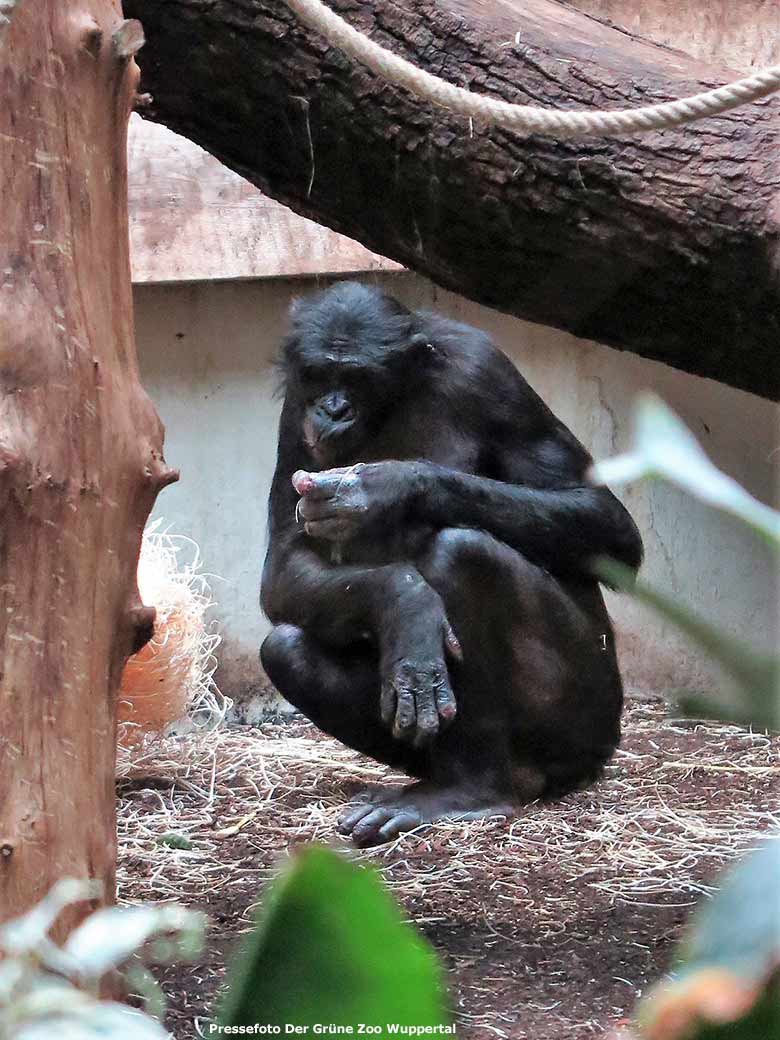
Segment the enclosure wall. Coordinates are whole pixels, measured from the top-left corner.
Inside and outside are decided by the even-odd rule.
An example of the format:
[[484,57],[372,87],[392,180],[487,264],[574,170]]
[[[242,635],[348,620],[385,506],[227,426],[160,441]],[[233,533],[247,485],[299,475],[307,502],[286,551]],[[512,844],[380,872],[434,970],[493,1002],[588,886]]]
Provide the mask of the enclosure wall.
[[[220,577],[213,583],[225,640],[219,677],[224,692],[241,700],[264,691],[256,650],[268,625],[260,614],[257,595],[265,546],[265,515],[276,450],[276,426],[280,402],[274,396],[276,377],[272,363],[291,298],[314,289],[313,281],[263,281],[135,287],[138,346],[143,378],[166,423],[170,455],[182,469],[182,482],[166,492],[155,512],[199,542],[207,569]],[[432,307],[490,331],[532,384],[598,459],[624,449],[629,443],[632,403],[638,391],[652,387],[684,418],[716,463],[765,501],[775,497],[779,409],[757,397],[620,352],[498,314],[445,292],[410,274],[371,276],[412,306]],[[739,526],[666,486],[642,483],[619,492],[640,525],[646,544],[645,576],[659,587],[672,592],[732,631],[768,646],[776,630],[777,578],[769,556]],[[671,629],[622,596],[609,599],[619,633],[623,668],[629,689],[648,694],[711,683],[706,663]]]

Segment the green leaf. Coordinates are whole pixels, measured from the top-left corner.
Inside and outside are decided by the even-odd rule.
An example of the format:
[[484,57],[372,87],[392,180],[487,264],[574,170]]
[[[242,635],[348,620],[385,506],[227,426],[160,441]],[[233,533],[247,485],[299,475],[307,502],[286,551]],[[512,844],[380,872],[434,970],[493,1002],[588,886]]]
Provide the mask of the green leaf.
[[217,1016],[221,1025],[313,1026],[318,1023],[348,1026],[370,1025],[382,1028],[373,1036],[388,1036],[387,1025],[437,1026],[447,1023],[439,966],[431,949],[401,917],[398,910],[373,871],[354,865],[328,849],[313,847],[302,853],[274,884],[252,933],[248,936],[230,972],[228,990]]
[[689,1035],[689,1040],[776,1040],[780,1035],[780,997],[777,981],[773,979],[761,992],[759,997],[747,1013],[735,1021],[722,1023],[700,1022]]
[[639,396],[635,413],[633,446],[629,453],[596,463],[591,470],[592,479],[597,483],[617,485],[643,477],[662,478],[674,483],[703,501],[746,522],[776,548],[780,545],[780,514],[753,497],[733,479],[720,471],[709,459],[693,435],[676,415],[655,395],[646,393]]
[[773,967],[780,964],[780,902],[778,890],[780,879],[780,838],[773,838],[744,858],[728,872],[718,893],[697,910],[676,961],[676,973],[714,966],[725,967],[737,975],[754,981],[765,977]]
[[155,839],[157,843],[174,849],[185,850],[189,850],[193,847],[192,842],[186,834],[170,831]]
[[156,1020],[123,1005],[107,1002],[94,1002],[79,1012],[69,1015],[56,1014],[20,1024],[13,1033],[14,1040],[103,1040],[169,1040],[170,1035]]
[[64,878],[57,882],[37,905],[23,915],[13,919],[0,928],[0,949],[5,953],[12,956],[21,956],[33,953],[43,955],[49,952],[50,943],[47,938],[49,931],[59,916],[63,909],[73,904],[103,897],[103,884],[96,880],[83,880]]
[[64,947],[65,952],[72,957],[82,973],[91,978],[99,978],[111,969],[124,963],[130,956],[150,942],[161,936],[169,940],[169,955],[164,959],[171,962],[183,953],[191,955],[200,949],[205,929],[205,914],[173,904],[159,906],[111,907],[98,910],[87,918],[68,938]]
[[780,904],[777,887],[780,870],[780,838],[775,837],[763,844],[728,873],[719,892],[696,911],[677,956],[672,979],[657,986],[641,1003],[637,1017],[642,1036],[652,1040],[767,1040],[780,1036]]
[[716,699],[709,695],[685,694],[678,696],[680,707],[688,715],[700,718],[712,718],[774,729],[780,728],[780,658],[759,653],[747,644],[710,624],[679,603],[637,579],[631,569],[613,560],[601,557],[594,561],[593,568],[598,577],[615,588],[629,593],[672,622],[707,652],[737,684],[736,688]]

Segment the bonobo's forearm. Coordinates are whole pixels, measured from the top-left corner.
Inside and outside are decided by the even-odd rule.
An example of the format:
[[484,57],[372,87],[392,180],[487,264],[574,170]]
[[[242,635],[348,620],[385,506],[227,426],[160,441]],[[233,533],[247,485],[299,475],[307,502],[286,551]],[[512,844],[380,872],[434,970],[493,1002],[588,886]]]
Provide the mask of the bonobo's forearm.
[[587,571],[590,560],[599,555],[608,555],[635,569],[641,564],[642,549],[639,534],[629,514],[609,490],[587,485],[561,489],[537,489],[497,481],[430,464],[422,464],[419,476],[419,492],[414,496],[413,523],[419,520],[438,528],[450,526],[480,528],[521,552],[534,562],[554,572]]
[[303,627],[326,642],[339,644],[351,642],[365,632],[374,634],[388,623],[389,616],[398,609],[398,603],[407,592],[425,583],[418,571],[407,565],[372,567],[329,565],[306,546],[298,544],[268,558],[264,569],[261,598],[263,609],[273,623],[291,623]]
[[430,743],[458,710],[445,662],[445,650],[452,658],[461,658],[460,644],[447,619],[440,596],[415,568],[400,563],[372,568],[339,565],[331,567],[298,540],[269,556],[264,570],[262,600],[265,611],[275,624],[294,623],[331,648],[357,642],[367,635],[373,637],[378,653],[378,710],[395,737],[420,747]]

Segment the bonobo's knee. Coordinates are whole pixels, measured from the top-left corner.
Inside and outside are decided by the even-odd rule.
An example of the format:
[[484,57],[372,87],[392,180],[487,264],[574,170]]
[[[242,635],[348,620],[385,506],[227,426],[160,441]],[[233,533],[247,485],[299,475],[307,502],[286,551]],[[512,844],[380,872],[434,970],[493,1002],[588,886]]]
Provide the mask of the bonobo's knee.
[[260,656],[261,663],[266,673],[276,687],[280,689],[288,685],[285,680],[292,672],[303,635],[302,629],[290,624],[282,624],[273,628],[264,641],[261,647]]
[[436,534],[418,566],[423,575],[434,587],[439,588],[471,572],[480,574],[484,580],[488,578],[491,565],[498,571],[505,569],[511,556],[513,565],[519,563],[521,559],[518,554],[492,536],[482,531],[468,528],[445,528]]

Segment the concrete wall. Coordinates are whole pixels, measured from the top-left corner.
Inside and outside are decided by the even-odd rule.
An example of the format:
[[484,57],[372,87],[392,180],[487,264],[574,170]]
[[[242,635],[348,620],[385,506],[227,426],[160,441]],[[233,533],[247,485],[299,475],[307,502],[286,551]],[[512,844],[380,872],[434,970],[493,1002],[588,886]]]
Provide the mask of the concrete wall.
[[[277,415],[272,360],[283,330],[289,299],[313,288],[314,282],[259,281],[135,287],[137,338],[143,378],[167,426],[167,459],[182,470],[182,481],[162,494],[156,512],[199,543],[207,570],[221,577],[214,585],[225,642],[219,679],[226,694],[242,700],[265,689],[256,653],[267,626],[258,608],[258,588],[264,550],[267,500],[275,459]],[[772,501],[777,492],[778,408],[758,398],[606,347],[504,316],[442,291],[412,274],[371,275],[411,306],[431,307],[490,331],[533,386],[598,459],[612,454],[628,445],[632,402],[638,391],[652,387],[688,423],[714,461],[764,501]],[[735,522],[721,517],[669,487],[643,483],[619,492],[642,530],[646,546],[645,576],[660,588],[672,591],[710,618],[763,646],[771,645],[777,630],[777,575],[771,556]],[[708,666],[674,631],[625,597],[610,597],[610,607],[619,632],[624,675],[629,689],[649,694],[708,685],[712,680]]]

